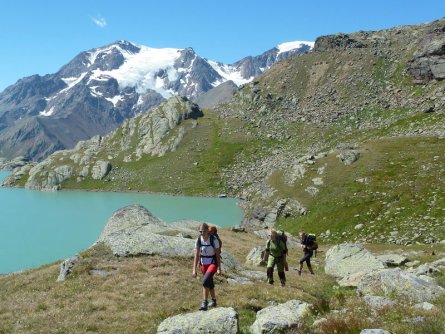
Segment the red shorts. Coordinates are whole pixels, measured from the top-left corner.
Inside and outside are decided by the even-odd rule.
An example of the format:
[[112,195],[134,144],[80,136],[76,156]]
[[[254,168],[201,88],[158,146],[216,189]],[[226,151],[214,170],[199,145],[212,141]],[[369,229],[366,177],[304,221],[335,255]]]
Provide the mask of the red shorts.
[[204,276],[207,273],[213,273],[213,274],[217,272],[217,268],[216,264],[209,264],[207,265],[202,265],[200,266],[201,272]]

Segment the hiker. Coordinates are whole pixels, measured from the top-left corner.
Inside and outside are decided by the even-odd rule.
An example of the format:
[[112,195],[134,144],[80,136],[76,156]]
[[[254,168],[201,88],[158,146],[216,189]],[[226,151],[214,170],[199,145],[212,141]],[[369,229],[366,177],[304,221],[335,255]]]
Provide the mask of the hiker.
[[311,237],[310,237],[303,231],[302,230],[299,234],[301,245],[302,251],[304,252],[304,256],[300,259],[300,263],[298,272],[300,276],[301,275],[303,267],[303,263],[306,262],[308,268],[311,274],[314,275],[314,272],[311,265],[310,259],[313,255],[313,248],[315,248],[315,239]]
[[267,275],[268,283],[272,285],[274,283],[273,276],[274,267],[276,264],[279,278],[281,283],[281,287],[284,287],[286,282],[285,273],[285,267],[287,267],[287,261],[286,257],[287,253],[287,248],[284,240],[278,237],[278,234],[276,230],[271,230],[269,235],[269,239],[266,245],[266,249],[264,253],[263,260],[267,262]]
[[[195,245],[195,251],[192,277],[197,278],[197,273],[196,269],[199,261],[202,276],[203,274],[203,298],[199,310],[206,311],[210,307],[217,307],[213,278],[215,272],[218,276],[221,272],[220,244],[217,238],[208,232],[209,227],[205,222],[199,228],[200,235],[197,239]],[[208,303],[209,293],[211,297],[210,303]]]

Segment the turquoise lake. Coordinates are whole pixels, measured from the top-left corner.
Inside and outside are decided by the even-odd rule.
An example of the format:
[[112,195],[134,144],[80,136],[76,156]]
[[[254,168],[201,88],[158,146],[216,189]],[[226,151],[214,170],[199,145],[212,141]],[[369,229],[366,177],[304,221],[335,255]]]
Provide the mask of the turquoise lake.
[[[44,192],[0,187],[0,274],[13,272],[31,268],[72,256],[76,253],[89,247],[96,241],[107,221],[114,211],[128,205],[139,204],[144,206],[156,216],[168,222],[189,219],[208,222],[220,226],[231,226],[239,224],[242,218],[242,211],[237,204],[238,200],[226,198],[207,198],[145,194],[65,191],[55,192]],[[0,172],[0,184],[8,172]]]

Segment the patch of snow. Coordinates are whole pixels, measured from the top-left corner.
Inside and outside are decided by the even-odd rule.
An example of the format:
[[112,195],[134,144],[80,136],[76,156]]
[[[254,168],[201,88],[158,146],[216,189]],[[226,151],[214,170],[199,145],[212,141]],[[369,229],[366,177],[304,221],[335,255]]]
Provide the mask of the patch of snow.
[[277,55],[281,54],[282,53],[287,52],[291,50],[300,48],[306,45],[310,46],[311,50],[314,46],[314,42],[302,41],[294,41],[292,42],[288,42],[280,44],[277,47],[279,51]]
[[39,115],[47,117],[47,116],[51,116],[54,113],[55,109],[54,111],[54,106],[49,109],[50,110],[45,110],[39,113]]
[[[92,79],[106,76],[115,78],[118,82],[121,89],[128,87],[135,87],[138,93],[143,93],[150,89],[155,90],[167,99],[175,93],[170,89],[165,89],[166,85],[170,82],[177,80],[178,76],[178,72],[174,67],[174,63],[180,56],[181,49],[165,48],[161,49],[157,49],[144,46],[138,46],[141,52],[135,53],[131,53],[121,49],[125,60],[123,65],[117,69],[109,71],[105,71],[95,70]],[[161,69],[166,71],[166,77],[161,78],[156,75]]]
[[60,91],[59,94],[64,93],[72,88],[82,81],[82,80],[87,74],[87,72],[83,72],[79,77],[62,78],[62,79],[68,86]]
[[90,89],[91,95],[95,97],[103,97],[103,94],[99,92],[96,91],[96,89],[100,86],[91,86]]
[[236,67],[229,65],[222,64],[211,60],[207,60],[210,65],[224,80],[218,80],[212,83],[212,86],[216,87],[220,84],[226,81],[231,80],[238,86],[242,85],[249,82],[253,80],[253,76],[249,78],[243,78],[240,71]]
[[117,104],[120,100],[121,101],[125,99],[120,95],[117,95],[112,98],[104,98],[108,101],[112,103],[115,108]]

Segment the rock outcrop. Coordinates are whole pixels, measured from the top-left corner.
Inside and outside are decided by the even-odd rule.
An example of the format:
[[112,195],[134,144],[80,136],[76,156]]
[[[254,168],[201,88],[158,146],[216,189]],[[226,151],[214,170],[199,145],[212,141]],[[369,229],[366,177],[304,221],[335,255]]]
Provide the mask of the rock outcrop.
[[377,295],[382,294],[386,296],[394,296],[415,303],[419,303],[433,300],[441,296],[445,295],[445,289],[441,287],[432,279],[426,276],[417,276],[399,268],[392,269],[380,270],[373,272],[369,272],[362,277],[358,286],[359,293],[366,295]]
[[275,306],[267,307],[257,312],[256,319],[250,328],[251,332],[254,334],[279,333],[298,327],[302,322],[303,317],[310,312],[310,305],[298,300],[290,300],[285,303]]
[[[104,178],[110,172],[112,168],[111,164],[107,161],[100,160],[96,162],[96,163],[92,168],[92,178],[96,180],[100,180]],[[84,172],[83,174],[80,176],[84,176]]]
[[[189,228],[190,222],[185,223],[186,227],[182,227],[179,223],[170,225],[154,216],[145,208],[139,205],[135,205],[125,207],[115,212],[111,217],[104,228],[97,242],[101,242],[110,247],[113,253],[118,256],[151,255],[193,257],[195,243],[195,239],[173,236],[169,236],[183,231],[185,234],[196,235],[196,231]],[[233,256],[223,250],[221,255],[222,269],[225,271],[237,268],[239,264]],[[197,221],[194,225],[200,225]]]
[[[124,121],[121,127],[114,132],[104,137],[96,136],[86,141],[79,141],[74,149],[55,152],[46,159],[29,170],[29,176],[25,186],[29,189],[44,190],[59,190],[62,186],[63,182],[74,177],[78,182],[89,178],[93,180],[102,180],[111,172],[113,161],[119,155],[124,155],[123,162],[128,162],[141,159],[144,155],[155,156],[163,156],[168,152],[175,151],[183,138],[185,131],[180,125],[186,119],[196,119],[203,116],[202,112],[197,105],[182,97],[173,97],[151,112]],[[23,167],[20,172],[14,173],[14,177],[6,184],[12,184],[28,173]],[[107,156],[107,161],[102,157]]]
[[265,253],[265,248],[264,246],[260,246],[252,249],[246,257],[246,263],[247,265],[258,266],[264,266],[267,264],[263,261],[264,251]]
[[420,43],[418,51],[415,54],[408,65],[408,70],[417,83],[425,83],[434,80],[441,80],[445,79],[445,24],[442,20],[434,23],[430,30],[426,32]]
[[331,247],[327,252],[326,257],[325,272],[339,278],[343,278],[350,275],[358,273],[365,273],[380,269],[384,269],[385,267],[383,263],[376,257],[369,252],[361,244],[342,244]]
[[212,309],[206,312],[199,311],[193,313],[177,315],[166,319],[159,325],[157,332],[159,334],[203,334],[207,333],[222,334],[237,334],[239,330],[238,316],[236,312],[233,308],[220,308]]
[[58,275],[57,282],[61,282],[65,281],[66,277],[71,273],[75,265],[80,259],[80,255],[76,253],[76,255],[72,257],[65,260],[61,263],[59,277]]

